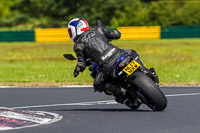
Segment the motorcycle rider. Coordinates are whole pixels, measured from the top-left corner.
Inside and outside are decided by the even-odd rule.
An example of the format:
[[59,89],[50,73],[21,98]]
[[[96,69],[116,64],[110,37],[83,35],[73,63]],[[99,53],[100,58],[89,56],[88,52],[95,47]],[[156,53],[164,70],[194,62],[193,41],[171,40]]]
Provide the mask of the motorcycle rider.
[[127,99],[122,99],[125,94],[125,90],[122,88],[117,87],[109,82],[108,82],[111,76],[112,67],[116,60],[125,54],[135,54],[133,55],[137,56],[139,55],[133,50],[126,50],[120,49],[109,42],[113,39],[118,39],[122,36],[121,35],[120,31],[116,30],[109,31],[106,29],[102,27],[97,27],[90,30],[88,24],[85,19],[81,18],[73,18],[68,24],[68,32],[71,40],[75,43],[73,48],[77,56],[78,60],[76,67],[74,71],[74,77],[76,78],[79,74],[79,72],[83,72],[85,70],[86,66],[86,59],[90,58],[93,62],[98,63],[96,64],[100,67],[102,71],[97,73],[94,78],[94,89],[98,91],[103,91],[109,94],[113,94],[115,97],[117,102],[122,103]]

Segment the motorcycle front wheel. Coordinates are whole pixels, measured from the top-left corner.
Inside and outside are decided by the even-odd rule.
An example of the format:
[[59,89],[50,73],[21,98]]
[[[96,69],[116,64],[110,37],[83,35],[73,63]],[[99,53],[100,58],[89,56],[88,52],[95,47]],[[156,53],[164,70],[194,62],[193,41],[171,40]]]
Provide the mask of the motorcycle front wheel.
[[158,85],[156,85],[154,81],[145,74],[142,72],[134,72],[129,79],[129,83],[133,86],[137,95],[139,96],[143,103],[150,107],[153,111],[163,111],[167,106],[167,99],[166,97],[160,89]]

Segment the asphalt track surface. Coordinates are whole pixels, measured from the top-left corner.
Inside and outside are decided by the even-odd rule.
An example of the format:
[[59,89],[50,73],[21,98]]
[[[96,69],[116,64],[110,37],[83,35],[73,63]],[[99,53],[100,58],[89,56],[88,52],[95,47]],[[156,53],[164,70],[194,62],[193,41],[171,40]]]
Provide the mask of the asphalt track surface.
[[113,97],[98,92],[94,93],[92,87],[85,87],[81,88],[71,87],[54,88],[47,87],[45,88],[0,88],[0,103],[1,107],[16,108],[14,109],[22,110],[43,111],[56,113],[62,115],[64,119],[52,124],[15,130],[1,131],[7,133],[200,133],[200,87],[160,87],[168,99],[168,105],[164,112],[152,112],[146,105],[142,105],[137,111],[133,111],[121,104],[117,104],[113,101]]

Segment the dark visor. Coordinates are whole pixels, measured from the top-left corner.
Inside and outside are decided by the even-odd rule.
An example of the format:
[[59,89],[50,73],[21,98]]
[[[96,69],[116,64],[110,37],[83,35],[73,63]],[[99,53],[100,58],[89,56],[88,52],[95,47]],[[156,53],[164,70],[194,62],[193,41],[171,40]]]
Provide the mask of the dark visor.
[[68,28],[68,32],[71,39],[72,36],[72,32],[71,28]]

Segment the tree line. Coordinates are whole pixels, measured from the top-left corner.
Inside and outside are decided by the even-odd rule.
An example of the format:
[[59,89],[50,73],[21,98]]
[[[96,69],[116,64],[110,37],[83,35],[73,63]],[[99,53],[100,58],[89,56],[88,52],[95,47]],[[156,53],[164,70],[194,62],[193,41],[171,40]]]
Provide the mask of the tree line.
[[200,1],[196,0],[0,0],[0,30],[14,29],[15,30],[28,30],[36,28],[46,28],[67,27],[67,23],[73,18],[78,17],[82,17],[86,19],[91,27],[93,27],[97,25],[96,19],[100,19],[106,27],[133,26],[150,26],[159,25],[163,27],[174,26],[183,26],[200,25]]

